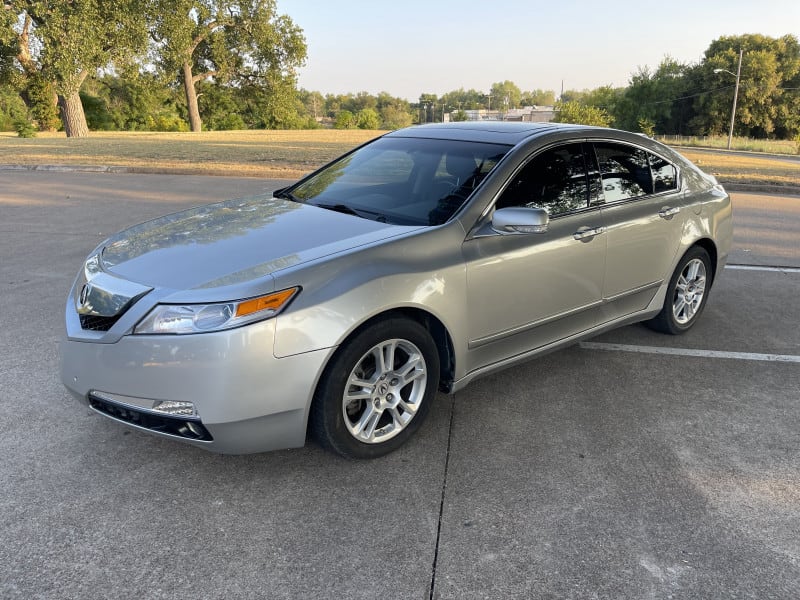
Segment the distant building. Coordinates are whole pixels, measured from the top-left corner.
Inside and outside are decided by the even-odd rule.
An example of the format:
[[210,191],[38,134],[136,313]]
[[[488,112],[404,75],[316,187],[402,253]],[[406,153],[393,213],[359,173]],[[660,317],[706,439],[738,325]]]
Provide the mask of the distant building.
[[[511,109],[504,111],[480,109],[463,111],[466,115],[468,121],[506,121],[539,122],[552,122],[556,115],[556,113],[553,106],[528,106],[523,108]],[[452,120],[452,113],[445,113],[445,122]]]
[[510,109],[505,115],[503,120],[510,121],[539,122],[551,122],[557,116],[553,106],[530,106],[519,109]]

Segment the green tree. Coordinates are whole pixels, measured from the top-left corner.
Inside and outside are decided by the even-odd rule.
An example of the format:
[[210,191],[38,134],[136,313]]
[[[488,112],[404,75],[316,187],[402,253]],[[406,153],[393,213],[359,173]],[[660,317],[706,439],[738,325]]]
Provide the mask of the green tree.
[[357,126],[357,122],[354,114],[348,110],[344,109],[338,112],[334,121],[334,129],[351,129]]
[[325,111],[325,98],[319,91],[309,91],[302,89],[298,92],[298,96],[305,108],[306,113],[313,118],[315,122],[323,116]]
[[690,70],[689,66],[674,60],[666,55],[654,72],[648,67],[640,67],[631,77],[629,85],[617,99],[612,101],[608,108],[614,114],[616,126],[633,131],[639,130],[639,122],[652,123],[654,132],[659,133],[683,133],[692,114],[690,105],[687,74]]
[[[711,133],[724,133],[729,122],[734,90],[734,75],[738,70],[739,51],[742,50],[742,66],[736,116],[736,134],[757,137],[775,136],[790,137],[799,131],[797,90],[791,90],[800,75],[800,44],[795,36],[791,35],[775,38],[757,34],[749,34],[738,36],[724,36],[711,43],[697,69],[697,78],[710,92],[699,96],[695,103],[696,116],[694,122],[696,129]],[[717,73],[713,70],[724,70]]]
[[371,130],[378,129],[380,125],[380,117],[377,111],[371,108],[364,108],[357,113],[355,117],[357,128]]
[[88,128],[79,92],[85,79],[101,68],[132,61],[145,48],[147,40],[148,0],[76,0],[57,2],[49,0],[4,0],[0,28],[4,32],[0,35],[1,55],[13,55],[15,61],[1,63],[6,68],[12,67],[27,83],[36,82],[49,84],[55,94],[66,134],[70,137],[88,136]]
[[591,106],[585,106],[579,102],[574,101],[568,102],[560,102],[555,105],[556,115],[554,122],[580,124],[604,127],[608,127],[612,120],[610,115],[603,109]]
[[523,106],[551,106],[555,104],[555,92],[551,90],[547,90],[535,89],[537,90],[523,92],[520,99],[520,104]]
[[171,87],[166,87],[151,73],[141,72],[136,68],[118,71],[114,74],[107,73],[101,77],[87,78],[80,92],[88,124],[91,129],[179,131],[188,129],[179,109],[181,103],[178,91]]
[[519,107],[522,93],[519,87],[511,81],[507,80],[505,81],[492,84],[490,92],[491,98],[491,103],[494,110],[505,110]]
[[275,72],[274,76],[260,78],[261,85],[247,85],[234,89],[241,104],[247,107],[242,113],[244,120],[250,127],[274,129],[291,129],[308,127],[308,119],[301,116],[304,111],[303,105],[297,95],[294,79]]
[[399,129],[410,126],[413,122],[413,117],[408,110],[394,105],[390,105],[380,109],[380,114],[383,128],[391,130]]
[[27,108],[16,90],[7,85],[5,86],[0,86],[0,131],[13,131],[17,122],[28,120]]
[[465,90],[462,88],[448,92],[441,97],[440,101],[446,105],[446,110],[454,111],[455,110],[476,110],[482,108],[486,108],[488,103],[488,95],[482,92],[474,89]]
[[[179,73],[183,84],[191,130],[197,132],[202,128],[196,88],[198,82],[212,79],[223,84],[263,86],[272,93],[284,93],[289,89],[294,90],[295,69],[304,63],[306,56],[306,44],[301,30],[288,16],[277,14],[276,0],[158,0],[159,7],[153,33],[156,40],[162,69],[167,73]],[[294,106],[295,99],[293,91],[288,101],[276,101],[272,108],[278,112],[267,120],[279,122],[285,121],[285,110],[288,105]]]

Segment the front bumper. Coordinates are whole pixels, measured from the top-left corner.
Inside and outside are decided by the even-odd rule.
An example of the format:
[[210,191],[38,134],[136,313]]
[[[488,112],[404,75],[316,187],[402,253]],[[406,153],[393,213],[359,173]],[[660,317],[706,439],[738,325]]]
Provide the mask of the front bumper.
[[[99,413],[133,427],[220,453],[242,454],[302,446],[305,442],[308,413],[314,389],[331,349],[321,350],[280,358],[273,355],[275,323],[274,319],[236,329],[204,334],[177,336],[123,336],[114,343],[101,343],[67,336],[62,341],[60,350],[61,380],[76,398]],[[197,414],[188,420],[199,424],[210,435],[190,436],[181,435],[176,428],[148,416],[150,411],[143,411],[145,418],[137,418],[137,406],[145,406],[149,401],[192,402]],[[112,402],[104,405],[89,395],[94,392]],[[114,405],[114,397],[135,399],[119,406]]]

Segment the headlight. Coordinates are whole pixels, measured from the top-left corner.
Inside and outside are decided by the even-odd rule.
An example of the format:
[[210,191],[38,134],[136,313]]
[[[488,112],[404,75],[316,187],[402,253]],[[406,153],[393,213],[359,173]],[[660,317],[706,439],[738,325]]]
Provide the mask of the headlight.
[[154,307],[134,329],[134,334],[190,334],[224,330],[273,317],[283,310],[301,288],[295,287],[255,298],[232,302],[208,304],[198,304],[176,305],[161,304]]
[[99,253],[94,254],[87,258],[84,264],[84,277],[86,281],[91,281],[98,273],[102,272],[102,270]]

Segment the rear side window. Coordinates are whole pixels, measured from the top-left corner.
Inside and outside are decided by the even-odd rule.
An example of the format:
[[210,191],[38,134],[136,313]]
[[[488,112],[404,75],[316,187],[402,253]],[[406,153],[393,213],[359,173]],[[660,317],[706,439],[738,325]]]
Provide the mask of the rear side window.
[[602,188],[606,203],[622,201],[652,193],[652,179],[646,151],[640,149],[619,144],[605,143],[594,144],[599,164],[602,182]]
[[582,144],[577,143],[560,146],[546,151],[533,158],[513,179],[497,201],[496,208],[517,207],[544,208],[552,217],[588,207],[589,191],[588,180]]
[[664,159],[639,148],[617,143],[595,143],[594,146],[601,173],[602,189],[605,203],[612,203],[677,189],[677,168]]
[[651,154],[649,156],[653,176],[654,188],[654,193],[659,193],[677,189],[677,171],[674,165],[661,158]]

